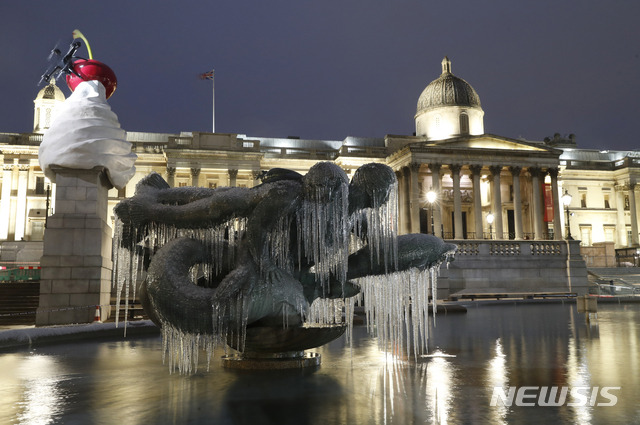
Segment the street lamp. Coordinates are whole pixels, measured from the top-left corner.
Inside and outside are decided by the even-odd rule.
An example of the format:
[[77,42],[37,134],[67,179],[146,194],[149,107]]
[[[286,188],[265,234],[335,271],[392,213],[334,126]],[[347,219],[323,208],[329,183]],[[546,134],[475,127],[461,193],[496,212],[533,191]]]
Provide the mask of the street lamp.
[[569,206],[571,202],[572,198],[572,197],[565,188],[565,192],[561,199],[564,206],[565,206],[566,212],[567,221],[566,226],[567,229],[566,234],[567,234],[566,239],[569,240],[573,240],[572,235],[571,237],[570,222],[570,217]]
[[431,189],[426,194],[427,201],[430,207],[431,225],[432,235],[434,235],[435,237],[434,220],[434,204],[437,198],[437,196],[436,192]]
[[489,213],[486,218],[489,225],[490,232],[490,239],[493,239],[492,232],[492,224],[494,221],[494,215],[491,213]]

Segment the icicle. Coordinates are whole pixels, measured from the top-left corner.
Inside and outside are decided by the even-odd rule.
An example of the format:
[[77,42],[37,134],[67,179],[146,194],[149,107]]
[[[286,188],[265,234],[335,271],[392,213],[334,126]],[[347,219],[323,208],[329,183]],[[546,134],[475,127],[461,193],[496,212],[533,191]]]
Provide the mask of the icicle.
[[438,264],[429,269],[421,271],[417,269],[413,269],[384,276],[370,276],[359,280],[365,302],[365,309],[368,332],[376,331],[380,348],[386,350],[390,348],[395,352],[405,345],[408,355],[412,350],[415,358],[427,351],[429,336],[428,332],[429,320],[429,299],[431,294],[433,314],[436,312],[436,295],[437,288],[434,277],[440,265]]
[[385,273],[398,269],[397,268],[397,181],[388,190],[388,198],[386,202],[379,204],[377,200],[386,198],[380,195],[373,196],[374,204],[372,208],[367,208],[362,211],[356,212],[354,216],[355,221],[354,226],[355,233],[359,238],[363,238],[363,219],[366,224],[366,237],[369,247],[371,263],[383,264]]
[[333,274],[338,281],[342,282],[346,281],[348,263],[349,245],[348,185],[342,184],[335,192],[323,186],[317,187],[309,192],[297,214],[297,234],[306,258],[313,263],[317,282],[321,284],[323,291],[328,289],[329,276]]
[[348,298],[344,300],[345,308],[345,318],[347,325],[346,336],[350,348],[353,346],[353,327],[355,311],[355,307],[356,303],[359,304],[362,302],[362,293],[360,293],[355,296]]
[[308,316],[306,321],[306,325],[320,325],[324,326],[335,325],[340,325],[344,324],[343,315],[343,310],[345,306],[345,301],[342,299],[338,299],[316,298],[309,308]]
[[275,228],[268,232],[265,239],[265,245],[263,248],[263,256],[260,260],[261,275],[263,275],[268,266],[274,265],[288,272],[293,272],[294,267],[290,252],[290,234],[293,217],[288,215],[284,215],[278,219]]
[[189,333],[184,332],[174,327],[169,323],[162,322],[162,362],[168,365],[170,372],[174,372],[177,368],[180,374],[188,374],[197,372],[198,368],[198,359],[200,350],[205,348],[207,355],[207,370],[209,367],[211,358],[217,342],[215,336]]

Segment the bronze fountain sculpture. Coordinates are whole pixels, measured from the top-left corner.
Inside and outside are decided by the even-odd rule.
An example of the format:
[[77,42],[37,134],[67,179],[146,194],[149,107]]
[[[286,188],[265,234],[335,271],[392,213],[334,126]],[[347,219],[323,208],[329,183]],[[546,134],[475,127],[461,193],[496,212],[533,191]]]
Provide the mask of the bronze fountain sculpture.
[[[345,323],[335,323],[333,307],[310,308],[323,300],[352,300],[363,290],[362,278],[387,276],[409,271],[434,273],[441,263],[451,259],[456,247],[430,235],[422,234],[397,235],[397,181],[394,172],[387,165],[371,163],[357,169],[350,183],[343,169],[333,163],[323,162],[314,165],[305,176],[291,170],[273,169],[263,174],[261,184],[252,188],[225,187],[214,189],[190,187],[172,188],[155,172],[138,183],[135,196],[120,202],[115,209],[117,224],[114,242],[115,282],[120,289],[141,280],[139,296],[147,315],[162,329],[165,348],[172,366],[187,372],[196,366],[199,348],[205,348],[210,355],[214,346],[227,344],[249,357],[277,353],[301,353],[306,349],[319,346],[340,336],[345,330]],[[411,295],[416,310],[417,298],[424,298],[425,306],[430,295],[428,286],[424,295]],[[329,312],[314,320],[325,326],[310,325],[309,319],[323,310]],[[374,294],[365,295],[365,304],[374,305]]]

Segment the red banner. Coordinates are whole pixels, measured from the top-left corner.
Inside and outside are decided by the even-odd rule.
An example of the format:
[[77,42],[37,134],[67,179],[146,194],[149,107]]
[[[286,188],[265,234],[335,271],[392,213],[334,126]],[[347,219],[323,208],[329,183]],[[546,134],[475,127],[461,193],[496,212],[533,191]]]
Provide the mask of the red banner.
[[553,222],[554,214],[553,201],[553,197],[551,184],[546,183],[543,184],[544,196],[544,207],[545,205],[544,220],[546,222]]

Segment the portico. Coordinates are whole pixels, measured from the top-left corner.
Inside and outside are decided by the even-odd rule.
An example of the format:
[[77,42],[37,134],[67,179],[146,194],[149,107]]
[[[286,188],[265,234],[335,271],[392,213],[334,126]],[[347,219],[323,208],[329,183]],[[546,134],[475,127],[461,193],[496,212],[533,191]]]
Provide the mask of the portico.
[[[458,240],[469,239],[562,240],[562,229],[558,182],[558,171],[560,150],[497,136],[483,135],[479,136],[463,136],[442,141],[430,142],[418,137],[402,136],[388,136],[387,146],[401,146],[390,158],[389,163],[396,172],[399,179],[400,208],[410,208],[399,214],[401,232],[434,232],[436,236]],[[426,192],[430,190],[434,191],[437,199],[432,208],[426,201]],[[489,227],[486,218],[489,213],[494,214],[493,235],[489,235]],[[428,214],[433,214],[434,230],[430,228],[431,218]]]

